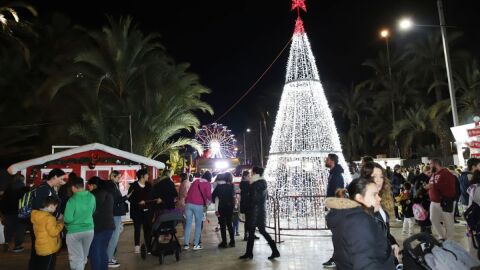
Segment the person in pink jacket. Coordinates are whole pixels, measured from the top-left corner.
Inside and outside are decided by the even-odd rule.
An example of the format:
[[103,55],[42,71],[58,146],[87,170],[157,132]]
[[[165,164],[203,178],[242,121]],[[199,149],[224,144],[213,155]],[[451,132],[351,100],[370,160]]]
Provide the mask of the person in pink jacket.
[[191,185],[188,191],[187,196],[185,200],[186,205],[185,206],[186,222],[184,240],[184,250],[188,250],[190,242],[190,235],[193,218],[195,218],[195,222],[194,245],[193,250],[200,250],[204,248],[199,244],[201,233],[202,223],[204,212],[210,203],[212,199],[211,198],[211,182],[212,176],[210,172],[206,171],[201,178],[195,180]]

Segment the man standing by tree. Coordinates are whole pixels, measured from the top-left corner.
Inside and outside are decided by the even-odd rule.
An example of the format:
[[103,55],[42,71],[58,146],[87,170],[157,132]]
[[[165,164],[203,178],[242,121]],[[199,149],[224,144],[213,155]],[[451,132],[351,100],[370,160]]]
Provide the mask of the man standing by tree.
[[338,157],[336,154],[330,153],[332,154],[328,154],[328,156],[325,161],[325,166],[330,169],[327,187],[327,192],[326,196],[329,197],[335,197],[335,193],[338,188],[344,188],[344,181],[343,174],[344,170],[338,163]]
[[431,201],[430,208],[430,219],[433,227],[440,238],[445,240],[453,238],[454,228],[454,207],[456,194],[455,177],[449,170],[443,167],[440,159],[430,159],[430,165],[433,173],[428,185],[424,186],[429,192],[429,196]]
[[[325,160],[325,166],[330,169],[329,174],[326,197],[335,197],[336,191],[338,189],[343,189],[344,187],[343,169],[338,163],[338,157],[336,154],[330,153]],[[334,255],[326,262],[322,265],[327,268],[332,268],[336,267],[334,260],[335,252],[334,250]]]

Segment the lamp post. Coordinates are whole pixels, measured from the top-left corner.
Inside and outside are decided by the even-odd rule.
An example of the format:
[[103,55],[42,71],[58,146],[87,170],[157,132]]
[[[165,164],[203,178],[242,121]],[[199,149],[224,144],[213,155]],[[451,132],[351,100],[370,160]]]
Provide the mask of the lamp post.
[[452,74],[452,70],[451,66],[449,48],[446,30],[447,24],[446,26],[445,20],[442,0],[437,0],[437,4],[440,22],[440,25],[424,25],[414,24],[410,18],[404,18],[399,21],[399,28],[402,30],[410,30],[413,26],[428,27],[439,27],[441,31],[445,62],[446,66],[447,77],[448,83],[451,106],[453,122],[454,127],[458,125],[458,115],[456,103],[454,84]]
[[243,150],[244,154],[244,165],[248,164],[247,163],[246,154],[246,133],[249,133],[251,131],[248,127],[245,132],[243,134],[243,142],[244,152]]
[[[391,96],[392,121],[392,130],[396,121],[395,113],[394,94],[393,88],[392,73],[391,62],[390,57],[389,40],[390,34],[388,29],[382,29],[380,32],[380,37],[384,39],[385,40],[386,48],[386,55],[388,70],[389,81]],[[394,142],[394,155],[398,157],[397,144],[396,138],[393,138]]]

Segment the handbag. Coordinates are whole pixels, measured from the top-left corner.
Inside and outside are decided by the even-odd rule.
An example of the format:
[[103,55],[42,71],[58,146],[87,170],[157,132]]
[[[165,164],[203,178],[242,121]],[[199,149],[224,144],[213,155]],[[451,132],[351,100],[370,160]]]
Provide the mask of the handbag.
[[454,199],[452,199],[442,198],[440,204],[443,212],[447,212],[449,213],[453,212],[454,208]]

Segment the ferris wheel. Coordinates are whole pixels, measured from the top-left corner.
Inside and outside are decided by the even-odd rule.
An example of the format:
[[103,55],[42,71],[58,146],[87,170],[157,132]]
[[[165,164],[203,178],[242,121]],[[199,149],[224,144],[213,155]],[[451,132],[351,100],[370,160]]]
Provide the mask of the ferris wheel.
[[237,150],[236,144],[236,140],[234,136],[228,128],[222,124],[212,123],[213,124],[203,125],[201,129],[197,132],[196,136],[196,140],[201,143],[204,149],[207,150],[207,157],[212,158],[235,158]]

